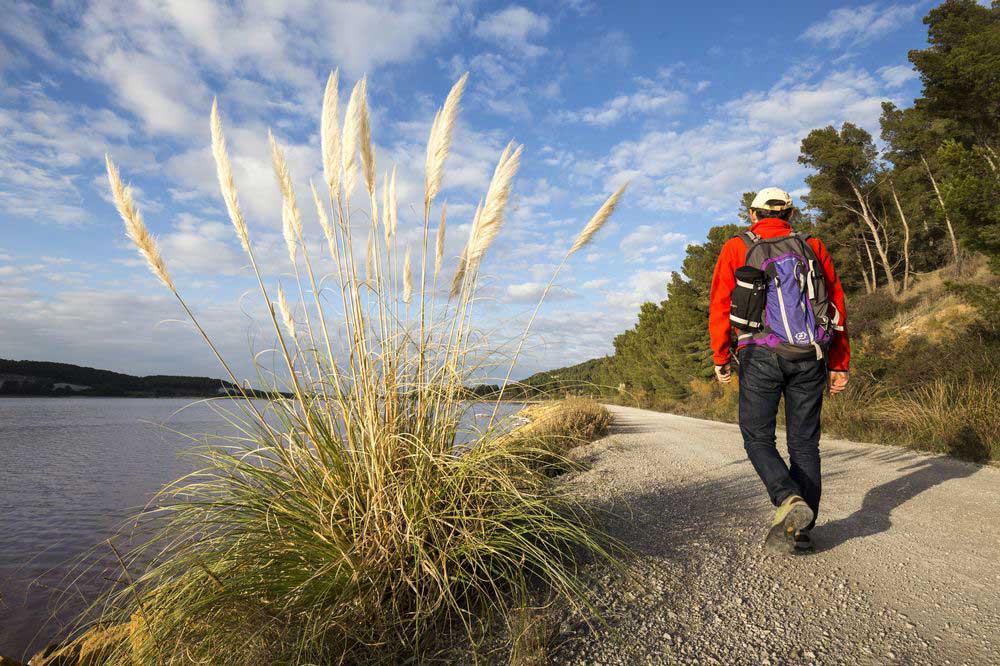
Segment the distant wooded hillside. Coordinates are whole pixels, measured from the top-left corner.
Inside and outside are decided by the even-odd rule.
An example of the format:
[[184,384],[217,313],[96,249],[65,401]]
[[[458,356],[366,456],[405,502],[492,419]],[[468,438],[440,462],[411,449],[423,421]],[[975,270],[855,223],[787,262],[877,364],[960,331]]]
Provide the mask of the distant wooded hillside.
[[35,361],[0,359],[0,395],[68,396],[183,397],[200,397],[221,395],[237,390],[233,384],[216,378],[157,375],[141,377],[71,364]]

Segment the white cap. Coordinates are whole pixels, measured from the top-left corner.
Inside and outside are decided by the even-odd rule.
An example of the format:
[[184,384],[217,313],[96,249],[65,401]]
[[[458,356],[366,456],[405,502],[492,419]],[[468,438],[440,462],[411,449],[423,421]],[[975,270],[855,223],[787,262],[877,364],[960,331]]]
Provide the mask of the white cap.
[[754,198],[750,206],[751,209],[756,209],[780,212],[792,207],[792,203],[790,195],[785,191],[779,188],[773,187],[768,187],[759,191]]

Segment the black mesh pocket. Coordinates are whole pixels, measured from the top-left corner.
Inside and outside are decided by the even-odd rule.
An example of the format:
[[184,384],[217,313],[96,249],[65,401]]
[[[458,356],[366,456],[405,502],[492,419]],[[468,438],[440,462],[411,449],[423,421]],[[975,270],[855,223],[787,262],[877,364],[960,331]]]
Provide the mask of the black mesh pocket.
[[730,320],[733,325],[744,331],[755,331],[761,329],[763,325],[762,321],[766,302],[766,292],[767,278],[764,272],[751,266],[742,266],[735,271],[736,285],[731,295]]

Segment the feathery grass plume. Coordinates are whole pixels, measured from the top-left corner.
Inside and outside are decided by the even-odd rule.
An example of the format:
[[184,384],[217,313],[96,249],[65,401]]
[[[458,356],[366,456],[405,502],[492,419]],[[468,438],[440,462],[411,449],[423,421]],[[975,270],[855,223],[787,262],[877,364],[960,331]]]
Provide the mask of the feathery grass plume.
[[216,170],[220,188],[229,216],[244,249],[249,255],[250,249],[247,225],[238,202],[237,192],[228,155],[220,117],[218,110],[217,100],[213,99],[211,114],[211,121],[212,151],[216,166]]
[[293,340],[297,340],[295,324],[283,289],[279,283],[278,290],[278,308],[281,316],[282,322],[288,334]]
[[449,298],[454,298],[461,290],[469,265],[468,256],[470,247],[477,234],[477,230],[481,216],[483,203],[480,199],[472,221],[470,232],[470,237],[463,249],[462,253],[459,259],[449,294]]
[[321,120],[321,147],[324,176],[332,197],[336,198],[340,186],[341,164],[341,140],[339,122],[339,68],[330,73],[324,95]]
[[270,131],[268,135],[272,154],[272,161],[283,199],[282,212],[282,231],[292,263],[296,262],[296,248],[302,233],[302,221],[290,175],[284,155]]
[[444,165],[450,149],[454,127],[460,108],[460,101],[469,75],[467,71],[453,86],[447,97],[445,102],[435,117],[428,142],[425,170],[425,205],[429,206],[440,190],[443,177]]
[[355,84],[347,105],[342,133],[341,150],[342,182],[345,195],[349,195],[353,189],[357,172],[356,156],[358,149],[359,136],[361,131],[363,108],[362,100],[366,94],[366,80],[364,76]]
[[435,267],[434,272],[435,276],[439,274],[442,266],[445,248],[446,217],[447,215],[447,201],[442,206],[440,221],[436,236],[435,259]]
[[625,182],[614,192],[596,212],[584,228],[577,237],[568,254],[573,254],[587,244],[612,214],[617,206],[621,197],[624,193],[630,182]]
[[498,163],[488,189],[478,221],[474,228],[476,234],[470,240],[467,260],[470,270],[474,270],[497,235],[503,222],[504,211],[508,202],[514,176],[519,168],[523,145],[515,147],[513,140],[505,148]]
[[282,234],[286,245],[290,260],[294,264],[296,263],[297,243],[295,235],[293,217],[291,209],[287,201],[282,201]]
[[372,139],[370,113],[369,113],[366,78],[362,78],[363,83],[360,101],[358,136],[361,158],[367,189],[370,197],[375,198],[376,170],[375,151]]
[[127,235],[136,246],[154,275],[172,292],[176,293],[175,287],[167,270],[155,238],[148,229],[140,212],[134,203],[131,186],[125,186],[122,182],[118,170],[108,154],[106,157],[106,165],[111,189],[116,206],[125,225]]
[[405,251],[403,273],[404,271],[404,282],[403,299],[404,303],[408,304],[411,302],[413,293],[413,281],[411,259],[411,251],[408,245]]

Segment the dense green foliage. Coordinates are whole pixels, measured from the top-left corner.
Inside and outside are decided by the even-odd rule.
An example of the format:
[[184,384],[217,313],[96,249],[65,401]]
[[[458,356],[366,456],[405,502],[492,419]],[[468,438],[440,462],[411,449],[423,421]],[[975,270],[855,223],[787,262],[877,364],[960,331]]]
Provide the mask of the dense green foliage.
[[[1000,76],[1000,1],[987,8],[971,0],[948,0],[927,13],[928,48],[908,54],[923,83],[923,95],[903,110],[886,101],[881,118],[882,152],[869,132],[851,123],[815,129],[802,141],[799,162],[811,169],[805,201],[809,217],[799,216],[792,225],[824,239],[848,294],[854,377],[851,392],[840,400],[833,429],[852,436],[886,440],[947,451],[975,459],[1000,456],[1000,446],[984,418],[962,409],[971,386],[981,395],[997,396],[997,369],[982,360],[997,358],[998,334],[982,306],[999,298],[995,277],[978,257],[983,254],[993,271],[1000,267]],[[735,392],[711,385],[712,369],[707,320],[711,274],[720,249],[741,227],[728,225],[711,228],[705,243],[689,246],[681,271],[672,274],[664,302],[642,304],[635,327],[614,338],[614,355],[530,377],[522,385],[535,391],[599,394],[603,398],[720,418],[735,418]],[[996,413],[995,403],[977,401],[979,415]],[[744,223],[752,192],[742,196],[740,211]],[[918,412],[927,417],[916,427]],[[901,407],[903,398],[916,402]]]

